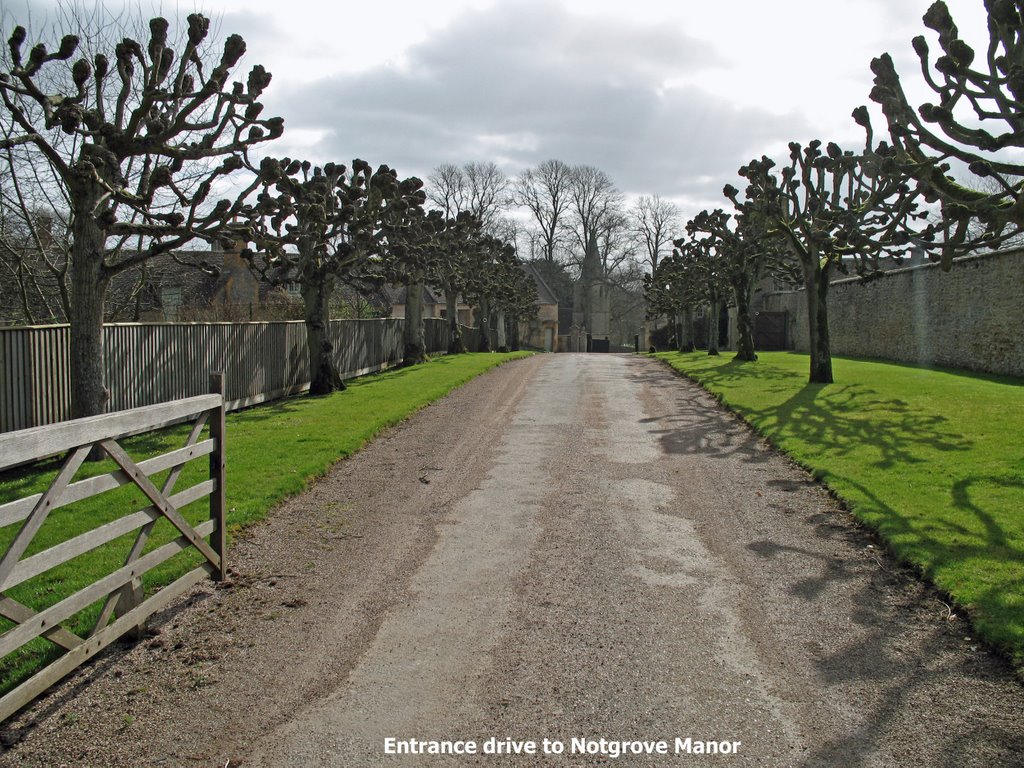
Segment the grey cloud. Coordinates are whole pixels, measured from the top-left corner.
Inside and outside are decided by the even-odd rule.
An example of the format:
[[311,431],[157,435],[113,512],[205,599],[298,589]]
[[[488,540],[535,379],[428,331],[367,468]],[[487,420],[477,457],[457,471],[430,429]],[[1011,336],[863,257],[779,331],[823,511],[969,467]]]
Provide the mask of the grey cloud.
[[213,16],[212,21],[218,28],[221,37],[225,37],[230,34],[240,34],[246,42],[250,53],[255,49],[258,56],[260,51],[268,48],[275,43],[279,44],[288,40],[281,41],[282,31],[276,28],[273,23],[265,16],[249,11],[228,12]]
[[706,197],[708,188],[723,185],[700,177],[733,177],[738,166],[773,141],[805,137],[810,129],[798,115],[779,116],[741,106],[697,87],[667,88],[664,82],[677,74],[722,65],[723,59],[706,44],[655,26],[628,25],[570,15],[564,10],[546,3],[506,6],[470,14],[409,52],[402,67],[382,67],[354,75],[325,78],[274,98],[276,113],[286,116],[286,126],[327,130],[320,145],[308,149],[318,160],[363,157],[371,162],[386,162],[404,173],[426,174],[439,163],[494,159],[512,173],[550,157],[602,167],[627,192]]

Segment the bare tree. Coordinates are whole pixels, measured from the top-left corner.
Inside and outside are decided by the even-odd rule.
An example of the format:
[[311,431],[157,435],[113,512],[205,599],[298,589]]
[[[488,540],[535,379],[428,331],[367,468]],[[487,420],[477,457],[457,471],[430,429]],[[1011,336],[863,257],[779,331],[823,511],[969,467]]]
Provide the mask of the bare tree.
[[656,194],[652,196],[642,196],[638,198],[632,210],[632,214],[635,234],[643,246],[646,264],[652,272],[656,269],[663,252],[671,252],[674,233],[681,228],[679,207],[670,201],[663,200]]
[[[213,243],[225,238],[225,227],[241,210],[244,198],[257,186],[256,178],[234,199],[207,204],[214,188],[243,167],[243,156],[250,147],[282,134],[283,120],[263,118],[259,98],[271,79],[263,66],[254,66],[243,84],[227,81],[246,49],[241,36],[229,35],[220,56],[210,60],[208,18],[191,13],[178,56],[169,39],[169,23],[161,17],[149,21],[149,42],[144,46],[127,36],[115,46],[112,59],[101,52],[65,65],[79,51],[79,35],[64,35],[52,53],[40,42],[24,55],[27,30],[18,25],[9,39],[9,56],[0,75],[0,95],[14,131],[0,142],[0,149],[24,147],[46,164],[67,201],[70,226],[70,291],[72,414],[77,417],[102,413],[108,395],[104,385],[102,329],[106,291],[113,276],[198,238]],[[8,169],[13,176],[25,173],[16,165]],[[133,249],[120,249],[131,240]]]
[[465,211],[478,219],[489,232],[493,229],[511,202],[509,191],[510,183],[507,177],[494,162],[471,162],[460,167],[450,164],[443,164],[435,168],[433,173],[428,176],[427,198],[438,207],[447,219],[453,219]]
[[[574,245],[581,260],[592,240],[604,239],[607,243],[610,234],[617,231],[624,221],[621,217],[622,195],[608,175],[595,166],[573,166],[569,190],[570,228]],[[607,261],[607,248],[601,260]]]
[[521,244],[528,246],[528,235],[524,231],[521,221],[511,216],[504,214],[499,214],[493,218],[487,232],[497,238],[513,246],[518,258],[521,252]]
[[68,278],[68,224],[52,211],[38,208],[26,200],[16,179],[2,178],[0,182],[0,308],[0,322],[14,324],[62,323],[67,321],[70,296]]
[[438,207],[447,219],[454,219],[461,213],[469,210],[466,175],[461,167],[451,164],[443,164],[436,167],[433,172],[427,178],[427,199]]
[[493,162],[472,162],[464,165],[463,172],[465,179],[466,201],[466,209],[482,222],[485,229],[489,231],[494,227],[503,211],[507,210],[511,202],[509,191],[510,183],[505,173]]
[[620,267],[636,260],[637,252],[637,242],[630,231],[628,215],[620,209],[604,217],[596,232],[597,236],[598,250],[602,267],[603,273],[609,279],[619,271]]
[[515,203],[527,209],[537,226],[537,236],[541,258],[550,263],[555,261],[555,255],[561,243],[565,216],[569,210],[572,169],[560,160],[548,160],[541,163],[534,169],[529,169],[522,173],[514,185],[513,196]]

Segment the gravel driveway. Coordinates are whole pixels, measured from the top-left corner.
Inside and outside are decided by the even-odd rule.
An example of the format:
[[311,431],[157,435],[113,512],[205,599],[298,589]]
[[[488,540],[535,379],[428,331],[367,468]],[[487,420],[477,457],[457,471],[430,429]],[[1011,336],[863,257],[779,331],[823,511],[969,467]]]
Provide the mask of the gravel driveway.
[[[495,369],[393,429],[244,535],[229,553],[235,570],[229,585],[204,585],[159,619],[160,635],[103,656],[4,727],[0,765],[122,766],[635,765],[979,766],[1024,765],[1024,689],[1005,664],[980,648],[962,621],[950,621],[938,597],[889,559],[826,493],[693,386],[653,360],[619,355],[542,355]],[[432,757],[435,747],[460,753]]]

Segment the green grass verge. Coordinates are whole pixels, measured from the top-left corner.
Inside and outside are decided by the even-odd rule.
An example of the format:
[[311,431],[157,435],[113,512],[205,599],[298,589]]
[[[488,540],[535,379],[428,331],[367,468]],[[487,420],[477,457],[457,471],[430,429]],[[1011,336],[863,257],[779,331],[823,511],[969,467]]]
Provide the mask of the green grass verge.
[[1024,661],[1024,380],[866,360],[835,358],[833,385],[807,384],[807,355],[761,352],[756,363],[741,363],[723,355],[661,353],[656,356],[701,384],[839,495],[859,519],[878,530],[897,556],[919,567],[935,584],[968,609],[976,629],[990,644],[1009,654],[1020,670]]
[[[312,478],[323,475],[334,462],[357,451],[384,428],[395,423],[490,368],[530,353],[475,354],[441,357],[421,366],[399,369],[347,382],[347,390],[322,398],[296,397],[227,415],[227,469],[226,492],[229,530],[234,531],[263,518],[276,503],[303,490]],[[136,534],[130,534],[13,588],[8,596],[39,611],[122,566]],[[129,486],[53,511],[33,540],[26,557],[147,505],[140,491]],[[0,660],[0,694],[11,689],[60,653],[45,640],[37,640]],[[0,504],[45,490],[59,468],[59,461],[51,461],[0,474]],[[136,461],[183,446],[190,428],[181,426],[128,439],[123,444]],[[200,562],[193,550],[181,553],[144,577],[147,592],[165,586]],[[178,492],[206,479],[206,457],[190,463],[174,488]],[[99,614],[98,602],[64,625],[76,634],[88,633]],[[164,520],[155,527],[146,552],[175,538],[175,530]],[[208,504],[201,501],[181,510],[193,525],[208,517]],[[75,479],[114,471],[113,462],[107,461],[85,465]],[[0,555],[16,534],[21,524],[0,529]],[[0,633],[14,625],[0,618]],[[160,488],[167,472],[153,477]]]

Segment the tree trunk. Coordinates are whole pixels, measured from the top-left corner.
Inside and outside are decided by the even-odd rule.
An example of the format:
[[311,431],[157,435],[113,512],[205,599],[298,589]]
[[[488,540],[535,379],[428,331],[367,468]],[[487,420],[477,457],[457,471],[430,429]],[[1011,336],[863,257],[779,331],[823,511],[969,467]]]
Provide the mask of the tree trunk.
[[427,362],[423,321],[423,295],[424,285],[422,276],[416,276],[406,284],[406,302],[405,313],[403,367]]
[[496,346],[498,352],[505,353],[509,351],[507,343],[506,334],[505,314],[501,308],[496,311]]
[[719,338],[719,315],[720,311],[718,298],[714,298],[710,303],[708,311],[709,312],[707,332],[707,354],[713,356],[719,356],[718,342]]
[[458,318],[457,303],[457,292],[453,286],[449,284],[446,288],[446,309],[449,331],[449,337],[448,354],[460,354],[468,351],[463,338]]
[[304,281],[301,288],[304,305],[304,318],[306,328],[310,378],[309,396],[326,395],[345,388],[334,359],[333,346],[329,338],[330,319],[329,302],[333,287],[333,280],[328,278],[315,281]]
[[103,331],[105,295],[109,278],[104,271],[105,232],[98,226],[91,210],[74,216],[71,256],[70,348],[71,382],[71,418],[80,418],[102,414],[109,398],[109,392],[104,385],[104,364]]
[[737,353],[734,359],[742,361],[756,361],[757,357],[754,346],[752,322],[750,311],[751,292],[749,279],[738,280],[733,284],[737,313]]
[[684,337],[680,347],[680,351],[693,352],[696,348],[696,337],[694,321],[694,315],[692,307],[687,306],[683,314],[683,319],[681,335]]
[[827,266],[824,270],[819,266],[816,255],[812,263],[804,265],[805,290],[807,299],[809,327],[810,357],[809,383],[833,383],[833,378],[831,360],[830,341],[827,312],[827,296],[829,285]]
[[490,316],[489,303],[486,298],[481,298],[479,305],[479,316],[478,320],[480,329],[479,352],[491,352],[489,322],[490,324]]

